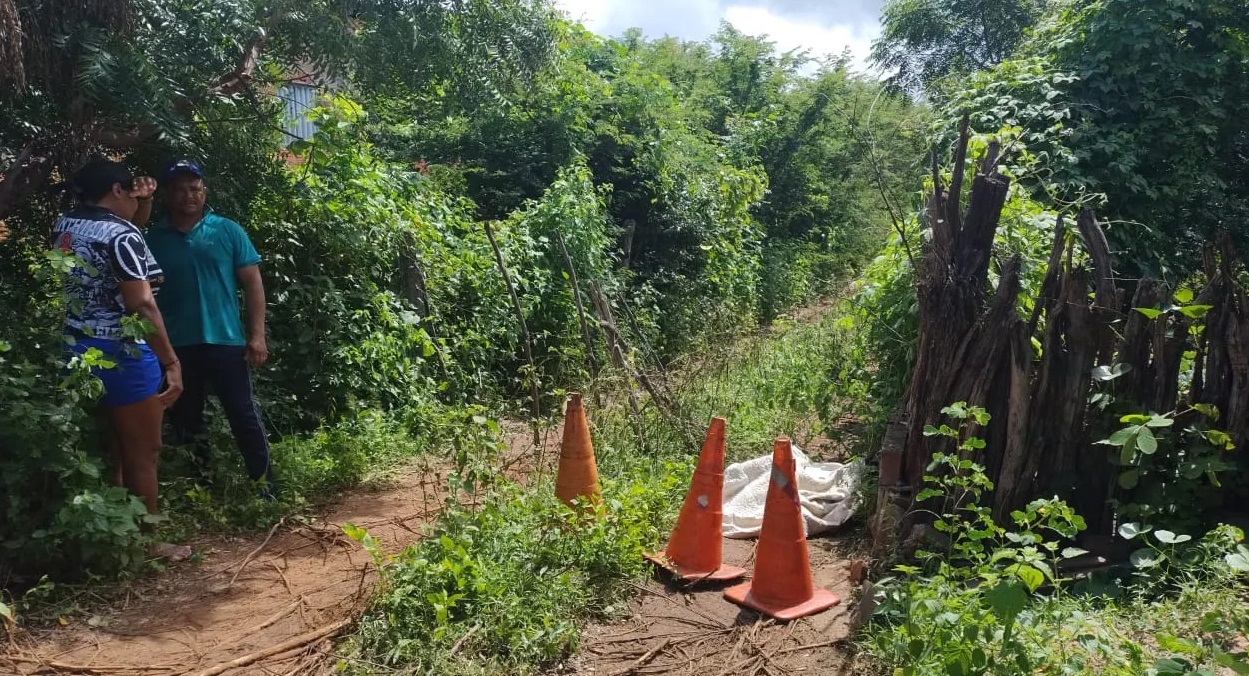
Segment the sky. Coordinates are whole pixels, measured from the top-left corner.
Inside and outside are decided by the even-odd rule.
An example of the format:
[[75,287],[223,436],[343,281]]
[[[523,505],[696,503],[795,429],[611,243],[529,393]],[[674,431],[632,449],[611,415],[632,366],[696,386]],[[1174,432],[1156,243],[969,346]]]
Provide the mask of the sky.
[[866,71],[871,42],[880,33],[879,14],[882,0],[719,0],[555,0],[557,4],[573,18],[580,20],[592,31],[604,36],[618,36],[628,28],[639,27],[648,38],[669,35],[688,40],[704,40],[718,29],[721,20],[725,20],[744,33],[757,36],[766,35],[783,51],[798,48],[810,50],[812,55],[838,54],[849,47],[857,70]]

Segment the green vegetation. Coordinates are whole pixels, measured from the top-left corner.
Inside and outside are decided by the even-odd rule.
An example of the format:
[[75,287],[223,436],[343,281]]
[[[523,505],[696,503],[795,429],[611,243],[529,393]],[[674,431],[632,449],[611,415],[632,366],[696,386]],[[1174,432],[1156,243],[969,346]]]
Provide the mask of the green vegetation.
[[[934,108],[935,173],[965,117],[970,122],[971,160],[978,163],[988,137],[1002,140],[1004,173],[1013,183],[997,239],[991,283],[1012,255],[1020,256],[1022,271],[1016,309],[1025,322],[1045,296],[1042,274],[1057,214],[1092,205],[1105,221],[1115,271],[1148,289],[1149,278],[1166,283],[1156,306],[1136,308],[1125,298],[1116,337],[1133,315],[1147,317],[1160,339],[1177,345],[1178,395],[1157,406],[1131,400],[1127,365],[1099,362],[1091,372],[1092,392],[1083,421],[1091,457],[1105,456],[1114,497],[1108,504],[1085,505],[1113,516],[1123,554],[1107,553],[1100,534],[1087,540],[1111,561],[1073,576],[1085,522],[1070,505],[1056,499],[1038,499],[996,521],[982,504],[995,488],[985,473],[1000,457],[975,461],[993,427],[985,410],[959,403],[944,410],[950,423],[926,429],[950,450],[934,455],[916,509],[924,512],[901,551],[915,556],[881,561],[872,620],[860,635],[860,647],[896,674],[1205,674],[1249,672],[1243,647],[1245,547],[1241,530],[1220,523],[1220,509],[1238,501],[1244,454],[1229,434],[1214,427],[1221,413],[1200,400],[1199,349],[1217,330],[1209,298],[1197,299],[1201,288],[1220,273],[1201,263],[1202,249],[1227,233],[1240,245],[1246,190],[1242,165],[1246,128],[1230,108],[1243,104],[1249,69],[1244,13],[1226,2],[1053,0],[1033,3],[995,3],[999,12],[979,13],[982,3],[891,2],[886,6],[884,38],[876,45],[876,62],[894,69],[898,86],[923,92]],[[857,304],[872,314],[864,323],[882,364],[871,390],[888,402],[899,401],[910,375],[917,328],[912,263],[927,224],[921,216],[868,269]],[[1077,266],[1089,242],[1069,236],[1065,243]],[[1041,343],[1031,334],[1034,359],[1063,347]],[[892,405],[871,416],[882,429]],[[968,10],[978,12],[974,22],[952,20]],[[1067,424],[1056,420],[1029,420],[1042,426]]]
[[[1247,571],[1243,531],[1220,525],[1201,538],[1124,522],[1118,532],[1140,546],[1126,567],[1113,567],[1076,580],[1063,576],[1063,562],[1088,553],[1062,544],[1084,529],[1084,520],[1060,500],[1038,500],[1011,515],[1011,528],[996,524],[987,509],[974,502],[993,488],[979,464],[938,453],[931,468],[948,467],[953,473],[928,477],[923,496],[941,500],[932,543],[942,551],[917,551],[920,565],[896,565],[897,576],[878,581],[873,625],[868,629],[863,648],[905,676],[960,674],[1214,674],[1216,668],[1249,669],[1248,654],[1234,643],[1249,617],[1237,575]],[[955,427],[932,428],[927,433],[955,438],[961,451],[983,447],[984,442],[968,432],[989,422],[986,411],[959,403],[945,409]]]
[[[822,66],[726,27],[706,43],[598,37],[561,17],[546,2],[358,3],[225,1],[206,3],[100,0],[46,12],[33,0],[0,0],[0,20],[21,26],[21,42],[0,30],[6,58],[0,72],[0,312],[15,319],[0,328],[0,584],[16,594],[40,583],[129,576],[141,570],[146,515],[130,495],[110,487],[90,408],[101,390],[89,373],[92,356],[64,363],[58,273],[74,262],[48,250],[47,227],[66,203],[58,184],[94,152],[118,156],[150,174],[174,153],[195,156],[206,167],[211,207],[245,225],[264,259],[271,361],[255,375],[257,392],[272,436],[282,502],[269,506],[252,501],[220,417],[215,416],[216,457],[212,488],[191,486],[185,449],[167,446],[162,462],[163,518],[154,534],[177,540],[202,531],[263,529],[284,515],[303,510],[413,454],[462,455],[478,432],[474,419],[520,414],[536,389],[540,419],[557,409],[560,390],[615,379],[594,296],[612,311],[629,361],[653,369],[770,321],[844,283],[869,257],[891,222],[874,197],[881,186],[904,194],[928,112],[834,62]],[[283,147],[285,117],[274,91],[304,70],[325,85],[312,118],[317,134]],[[507,286],[513,284],[532,346],[526,345]],[[816,395],[804,390],[784,394],[805,403]],[[281,160],[283,151],[301,159],[292,167]]]
[[[532,476],[520,485],[501,477],[497,469],[474,474],[475,481],[451,480],[465,490],[459,499],[449,497],[447,511],[428,537],[393,558],[379,552],[366,532],[347,528],[373,554],[381,572],[381,588],[351,642],[349,673],[375,673],[377,664],[401,672],[474,674],[530,674],[569,655],[576,647],[586,619],[618,617],[626,612],[631,583],[650,573],[641,554],[663,546],[689,483],[698,450],[685,440],[710,413],[729,417],[730,461],[765,454],[775,434],[792,430],[801,444],[823,431],[842,409],[829,408],[830,374],[847,369],[854,359],[845,352],[836,312],[813,323],[779,328],[767,336],[750,337],[688,363],[677,376],[676,401],[687,417],[674,417],[653,406],[644,410],[644,441],[637,437],[638,423],[623,403],[589,411],[603,485],[603,502],[578,515],[555,499],[552,477]],[[486,446],[461,461],[460,467],[496,468],[496,450]],[[469,494],[485,496],[468,505]]]
[[[1054,300],[1048,271],[1069,270],[1076,299],[1092,291],[1089,234],[1070,229],[1054,244],[1055,221],[1091,205],[1105,222],[1122,308],[1096,307],[1113,344],[1139,316],[1154,322],[1140,345],[1178,356],[1160,405],[1130,400],[1126,364],[1071,370],[1093,389],[1074,426],[1087,459],[1103,454],[1112,499],[1079,507],[1136,551],[1090,574],[1069,574],[1087,523],[1070,503],[1044,496],[996,519],[986,506],[1001,459],[977,456],[1004,437],[984,409],[961,402],[925,433],[943,444],[918,491],[916,534],[899,558],[879,562],[873,619],[858,636],[862,649],[896,674],[1246,674],[1244,589],[1249,550],[1217,511],[1243,497],[1244,441],[1192,393],[1209,342],[1245,324],[1243,294],[1211,301],[1199,289],[1218,278],[1229,291],[1240,272],[1203,249],[1226,235],[1244,250],[1249,201],[1249,15],[1236,0],[1050,0],[989,2],[890,0],[873,58],[893,79],[885,84],[724,27],[705,42],[592,35],[541,0],[407,2],[94,0],[76,3],[0,0],[0,315],[0,435],[0,627],[69,586],[143,574],[146,539],[265,529],[422,454],[455,465],[446,512],[429,536],[398,555],[383,554],[364,530],[349,529],[378,563],[380,588],[349,642],[347,672],[535,673],[572,653],[584,622],[621,615],[646,550],[662,543],[687,481],[702,424],[714,414],[730,418],[729,460],[759,456],[779,433],[805,441],[842,432],[870,460],[913,383],[920,327],[916,285],[933,225],[921,200],[957,180],[943,172],[964,118],[970,143],[961,170],[1000,148],[1006,203],[987,263],[990,288],[1017,262],[1019,290],[1003,297],[1010,327],[1027,326],[1011,355],[1030,365],[1068,352],[1037,337],[1070,318],[1037,308]],[[162,460],[162,517],[108,481],[91,407],[100,394],[97,354],[65,360],[58,276],[75,262],[48,247],[47,226],[67,204],[60,184],[90,156],[102,152],[152,173],[172,154],[196,156],[207,169],[213,207],[246,225],[264,259],[272,359],[256,376],[283,498],[276,505],[255,501],[218,415],[211,489],[191,484],[186,450],[170,446]],[[604,401],[592,417],[605,498],[592,515],[572,513],[551,498],[551,476],[510,479],[499,469],[505,415],[545,426],[573,387]],[[302,74],[321,83],[313,137],[291,140],[276,90]],[[672,395],[629,400],[640,372],[653,375]],[[838,295],[816,318],[789,319],[798,307]],[[1157,280],[1166,293],[1133,309],[1131,295]],[[952,301],[976,306],[987,287]],[[1028,430],[1063,424],[1033,415]]]

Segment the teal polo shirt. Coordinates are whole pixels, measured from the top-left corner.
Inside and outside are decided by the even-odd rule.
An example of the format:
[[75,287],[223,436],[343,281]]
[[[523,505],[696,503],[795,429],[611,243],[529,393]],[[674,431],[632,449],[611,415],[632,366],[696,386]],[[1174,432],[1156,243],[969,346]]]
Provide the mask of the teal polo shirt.
[[246,233],[238,223],[207,210],[202,219],[187,233],[178,232],[165,217],[145,235],[148,247],[164,271],[165,278],[156,297],[170,340],[175,347],[203,344],[241,346],[247,344],[240,317],[236,273],[238,269],[258,264],[261,259]]

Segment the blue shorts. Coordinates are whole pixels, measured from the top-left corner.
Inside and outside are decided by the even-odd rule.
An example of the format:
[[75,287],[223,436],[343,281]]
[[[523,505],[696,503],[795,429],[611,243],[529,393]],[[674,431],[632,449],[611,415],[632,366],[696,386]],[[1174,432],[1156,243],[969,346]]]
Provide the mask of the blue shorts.
[[92,367],[91,373],[102,381],[104,388],[104,395],[98,402],[100,406],[117,407],[138,403],[158,393],[162,379],[162,370],[158,359],[148,345],[89,337],[72,336],[74,344],[67,346],[72,354],[82,354],[91,348],[98,348],[108,359],[116,364],[110,368]]

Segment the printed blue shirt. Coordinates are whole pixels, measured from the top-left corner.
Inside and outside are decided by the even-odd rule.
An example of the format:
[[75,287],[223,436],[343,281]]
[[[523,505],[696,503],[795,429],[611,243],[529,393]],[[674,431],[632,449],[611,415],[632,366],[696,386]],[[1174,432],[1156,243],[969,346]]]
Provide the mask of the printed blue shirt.
[[161,283],[162,271],[137,227],[106,209],[98,206],[84,205],[65,213],[55,224],[53,230],[54,246],[64,252],[78,257],[83,262],[67,274],[64,288],[70,300],[66,321],[68,328],[82,335],[111,340],[122,340],[122,318],[127,315],[120,291],[120,283],[124,281],[150,281],[154,289]]

